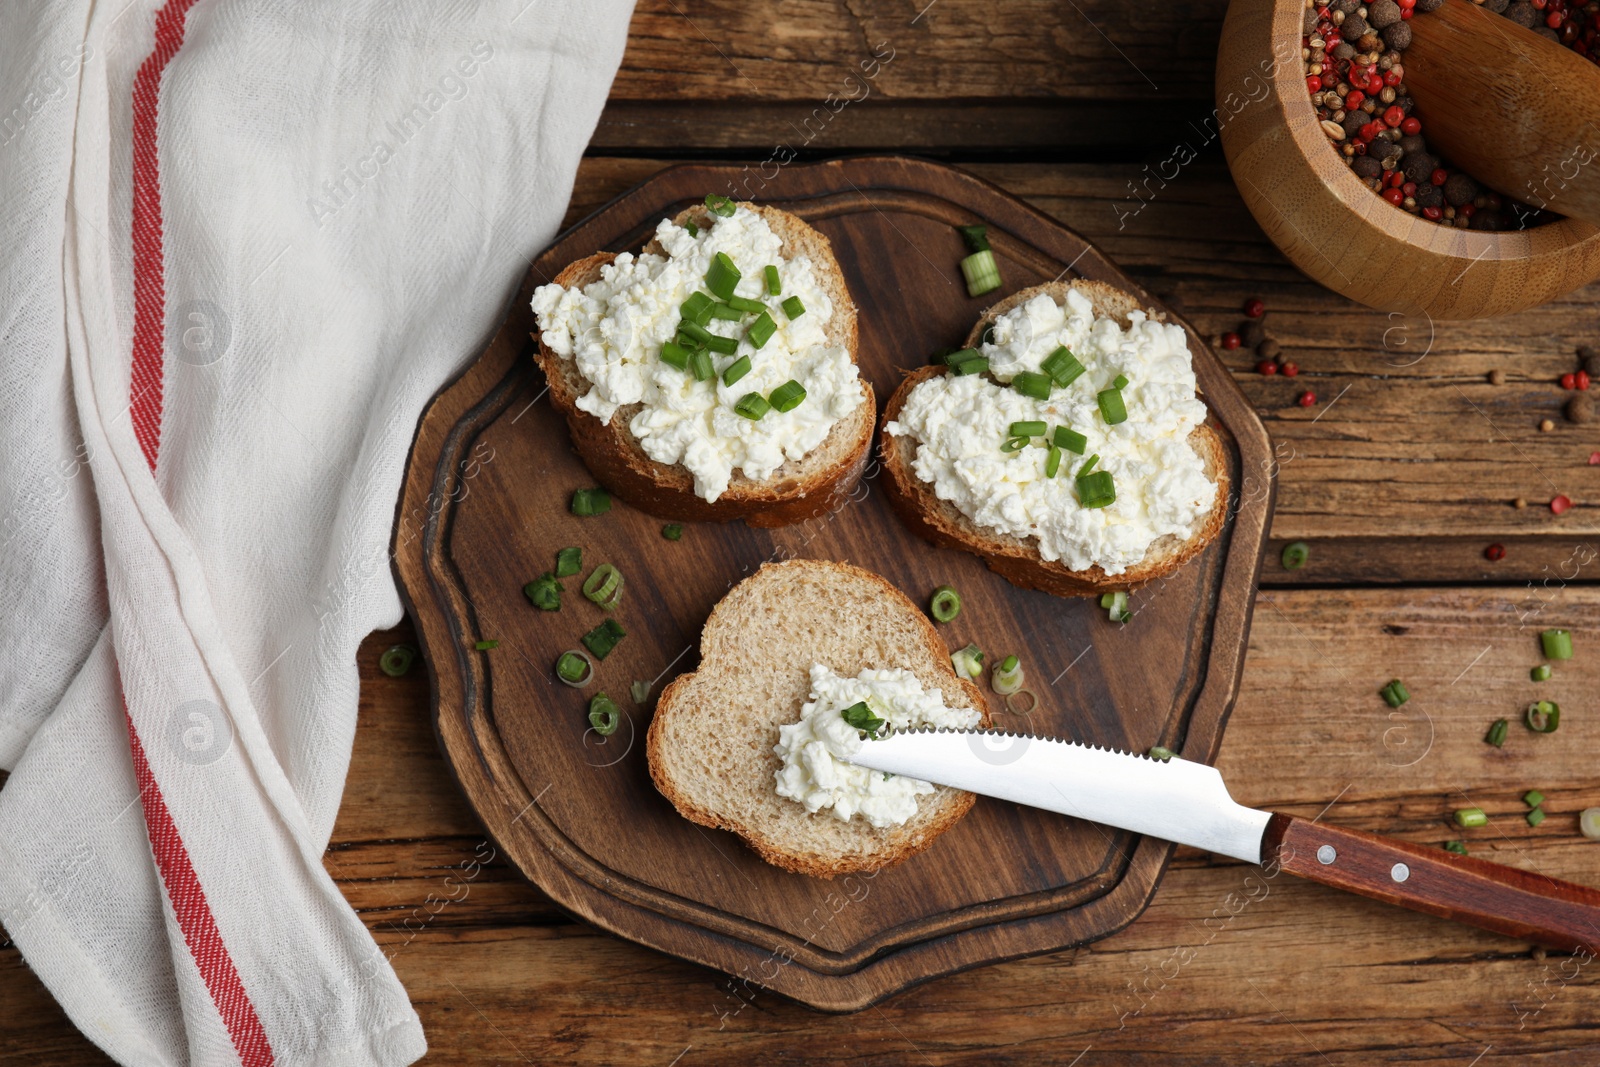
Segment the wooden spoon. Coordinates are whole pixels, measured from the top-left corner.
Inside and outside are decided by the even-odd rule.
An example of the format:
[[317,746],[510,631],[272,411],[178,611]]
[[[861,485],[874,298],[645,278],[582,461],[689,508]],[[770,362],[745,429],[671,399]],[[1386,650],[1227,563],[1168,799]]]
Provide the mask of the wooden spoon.
[[1411,18],[1412,42],[1403,54],[1405,81],[1415,99],[1429,147],[1501,193],[1534,206],[1600,225],[1600,67],[1569,49],[1465,0],[1446,0],[1440,8]]

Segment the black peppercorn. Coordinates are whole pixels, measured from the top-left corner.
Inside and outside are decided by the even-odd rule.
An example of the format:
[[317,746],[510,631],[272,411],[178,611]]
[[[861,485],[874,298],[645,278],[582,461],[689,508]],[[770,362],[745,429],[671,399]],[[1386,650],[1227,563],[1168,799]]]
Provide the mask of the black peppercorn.
[[1375,0],[1368,7],[1367,19],[1371,26],[1379,30],[1402,21],[1401,9],[1395,0]]
[[1560,36],[1557,32],[1545,25],[1541,25],[1535,28],[1535,32],[1541,36],[1546,38],[1559,44],[1561,40]]
[[1356,156],[1352,164],[1352,169],[1358,177],[1369,180],[1377,178],[1381,174],[1383,169],[1378,159],[1371,155]]
[[1479,188],[1474,180],[1463,174],[1457,173],[1450,177],[1443,188],[1446,200],[1452,205],[1458,207],[1474,201],[1478,194]]
[[1261,344],[1266,338],[1265,324],[1262,319],[1251,319],[1242,322],[1238,330],[1242,345],[1248,348],[1254,348]]
[[1418,13],[1426,13],[1431,12],[1439,8],[1443,4],[1444,0],[1416,0],[1414,11]]
[[1503,14],[1514,23],[1525,28],[1532,28],[1540,19],[1540,14],[1533,5],[1525,0],[1519,0],[1510,4]]
[[1592,421],[1594,417],[1594,402],[1590,396],[1581,393],[1569,399],[1565,409],[1566,418],[1573,423],[1584,423]]
[[1268,338],[1259,343],[1256,349],[1258,355],[1265,360],[1276,359],[1281,352],[1281,348],[1278,342],[1270,338]]
[[1403,135],[1399,143],[1403,151],[1408,157],[1414,154],[1426,151],[1426,142],[1420,134]]
[[1600,348],[1588,345],[1577,348],[1577,353],[1582,363],[1582,367],[1593,381],[1600,381]]
[[1346,42],[1341,41],[1333,50],[1333,55],[1340,60],[1350,60],[1356,53],[1355,47]]
[[1473,216],[1471,222],[1471,229],[1489,232],[1497,232],[1504,229],[1504,223],[1502,217],[1497,211],[1489,210],[1479,210]]
[[1499,14],[1505,11],[1509,4],[1509,0],[1485,0],[1483,7],[1492,13]]
[[1345,132],[1347,138],[1353,138],[1366,123],[1370,120],[1369,116],[1358,108],[1347,110],[1341,125]]
[[1412,41],[1412,31],[1409,21],[1400,21],[1386,27],[1380,32],[1385,43],[1391,48],[1397,51],[1402,51],[1409,47]]
[[1330,6],[1332,11],[1340,12],[1348,16],[1356,12],[1360,6],[1359,0],[1337,0]]
[[1443,190],[1438,186],[1433,185],[1430,180],[1418,183],[1415,199],[1419,208],[1436,207],[1443,208],[1445,200]]
[[1407,153],[1403,158],[1402,169],[1407,179],[1420,185],[1430,182],[1432,173],[1438,166],[1439,160],[1428,152]]
[[1366,20],[1355,14],[1349,14],[1339,28],[1346,42],[1360,40],[1370,29]]

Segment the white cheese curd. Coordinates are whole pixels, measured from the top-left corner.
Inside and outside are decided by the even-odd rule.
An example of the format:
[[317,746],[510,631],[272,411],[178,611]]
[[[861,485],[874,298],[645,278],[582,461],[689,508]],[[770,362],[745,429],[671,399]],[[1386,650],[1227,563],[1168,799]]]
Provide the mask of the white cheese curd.
[[843,761],[862,746],[861,732],[842,717],[842,710],[865,700],[874,714],[897,729],[919,726],[970,728],[982,723],[979,711],[947,707],[941,689],[925,690],[913,672],[899,668],[863,670],[854,678],[840,676],[821,663],[810,667],[811,693],[798,722],[780,727],[778,744],[773,749],[784,765],[775,773],[777,794],[804,804],[809,814],[828,808],[837,819],[848,822],[857,812],[876,829],[901,825],[917,813],[917,797],[935,792],[935,786],[923,780],[886,774]]
[[[995,379],[1008,383],[1021,371],[1039,372],[1041,361],[1063,345],[1087,368],[1069,387],[1052,387],[1049,401],[1039,401],[978,374],[936,376],[916,386],[886,432],[915,439],[914,474],[977,525],[1011,536],[1036,539],[1041,557],[1079,571],[1095,565],[1114,576],[1141,562],[1153,542],[1169,533],[1187,539],[1215,501],[1216,487],[1187,438],[1206,419],[1183,329],[1134,312],[1126,330],[1114,319],[1095,316],[1089,299],[1073,288],[1064,307],[1043,293],[999,317],[982,352]],[[1012,422],[1044,421],[1049,433],[1064,425],[1088,437],[1083,455],[1063,450],[1057,476],[1045,477],[1048,448],[1037,438],[1016,453],[1001,451]],[[1102,509],[1083,508],[1076,492],[1075,476],[1093,454],[1100,457],[1094,469],[1112,473],[1117,500]],[[1097,392],[1111,387],[1119,374],[1129,379],[1122,391],[1128,419],[1108,426],[1097,405]]]
[[[649,457],[664,464],[682,464],[694,475],[696,495],[713,502],[726,491],[735,470],[752,480],[765,480],[788,460],[798,460],[820,445],[835,424],[864,402],[857,369],[844,347],[827,344],[825,329],[835,310],[808,256],[786,259],[780,254],[781,242],[761,215],[740,205],[731,217],[717,219],[695,237],[671,220],[661,220],[655,236],[667,255],[623,253],[601,270],[601,278],[579,289],[547,284],[536,289],[532,303],[544,343],[560,356],[571,358],[591,387],[576,405],[607,423],[621,406],[643,404],[627,425]],[[778,328],[760,350],[743,337],[754,314],[737,321],[713,318],[704,326],[710,333],[739,340],[738,350],[731,355],[711,354],[717,376],[704,382],[660,359],[661,345],[675,338],[682,302],[695,292],[705,292],[704,277],[717,252],[727,253],[742,274],[734,294],[763,302]],[[736,414],[735,405],[751,391],[765,396],[791,379],[807,391],[804,401],[788,412],[769,411],[757,421]],[[730,387],[721,381],[721,372],[744,355],[751,359],[752,370]],[[766,293],[763,267],[777,265],[783,293],[775,298]],[[800,298],[805,312],[791,322],[780,304],[791,296]]]

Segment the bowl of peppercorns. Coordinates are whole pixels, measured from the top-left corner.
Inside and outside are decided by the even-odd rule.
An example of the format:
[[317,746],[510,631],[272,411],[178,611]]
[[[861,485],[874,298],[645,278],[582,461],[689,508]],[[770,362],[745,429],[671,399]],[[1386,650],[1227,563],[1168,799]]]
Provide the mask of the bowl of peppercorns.
[[[1429,149],[1426,114],[1418,109],[1405,84],[1404,54],[1411,41],[1413,18],[1426,18],[1443,0],[1232,0],[1224,24],[1217,69],[1215,124],[1240,193],[1261,227],[1285,255],[1314,280],[1370,307],[1450,319],[1496,316],[1538,305],[1600,277],[1600,231],[1590,224],[1557,216],[1503,196]],[[1484,7],[1600,63],[1600,0],[1481,0]]]

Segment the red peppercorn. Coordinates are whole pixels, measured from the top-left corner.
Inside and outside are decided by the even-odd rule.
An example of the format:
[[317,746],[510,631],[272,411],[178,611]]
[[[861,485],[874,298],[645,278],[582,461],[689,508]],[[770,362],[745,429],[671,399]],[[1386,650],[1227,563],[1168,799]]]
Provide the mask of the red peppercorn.
[[1569,372],[1560,376],[1559,383],[1563,389],[1570,390],[1576,388],[1576,377],[1574,373]]
[[1443,213],[1442,209],[1436,206],[1430,206],[1422,208],[1422,212],[1425,217],[1433,221],[1438,221],[1443,218]]
[[1313,406],[1316,402],[1316,397],[1314,393],[1310,391],[1305,391],[1298,399],[1298,406],[1307,407]]
[[1572,505],[1571,499],[1564,494],[1560,494],[1551,500],[1549,507],[1554,514],[1560,515],[1569,510]]
[[1383,191],[1383,197],[1393,205],[1398,207],[1402,205],[1404,201],[1404,194],[1400,189],[1391,187]]
[[1400,126],[1406,116],[1403,111],[1398,105],[1392,105],[1383,112],[1383,123],[1391,128]]
[[1281,368],[1281,373],[1286,377],[1294,377],[1298,375],[1299,371],[1297,364],[1290,362],[1285,362]]
[[1235,332],[1230,331],[1222,334],[1222,346],[1229,350],[1236,349],[1240,346],[1241,342],[1240,336]]
[[1402,71],[1397,68],[1392,68],[1385,73],[1382,79],[1385,85],[1390,86],[1396,86],[1400,84],[1402,80]]
[[1321,91],[1323,87],[1323,80],[1320,76],[1314,75],[1309,75],[1306,80],[1307,88],[1310,93],[1316,93]]
[[1368,78],[1366,87],[1368,94],[1374,96],[1380,93],[1384,86],[1384,78],[1374,73]]
[[1345,96],[1345,105],[1347,110],[1353,110],[1359,107],[1366,99],[1366,94],[1359,89],[1353,89]]
[[1558,29],[1562,26],[1563,19],[1562,15],[1557,12],[1553,11],[1545,17],[1545,24],[1552,29]]
[[1265,308],[1264,301],[1258,298],[1250,298],[1245,301],[1242,308],[1243,314],[1250,318],[1259,318],[1264,314]]
[[1401,11],[1401,20],[1411,20],[1414,15],[1414,7],[1403,7]]
[[1278,373],[1278,366],[1273,360],[1265,359],[1256,364],[1256,369],[1259,374],[1269,376]]
[[1487,546],[1484,552],[1485,558],[1493,562],[1497,562],[1503,559],[1506,554],[1506,550],[1502,544],[1496,543]]
[[1395,77],[1395,82],[1390,84],[1397,84],[1404,78],[1404,69],[1402,65],[1397,63],[1391,67],[1391,71]]
[[1422,125],[1419,119],[1413,116],[1408,116],[1402,122],[1400,127],[1403,133],[1409,135],[1420,134]]
[[1403,10],[1413,8],[1415,5],[1416,0],[1398,0],[1399,5]]
[[1578,370],[1574,376],[1576,390],[1585,391],[1589,389],[1591,381],[1590,376],[1585,370]]
[[1397,189],[1401,187],[1405,179],[1403,172],[1397,169],[1389,172],[1386,176],[1385,181],[1386,185]]
[[1380,129],[1380,124],[1376,122],[1368,122],[1362,126],[1358,132],[1358,135],[1362,142],[1370,142],[1375,138]]
[[1442,186],[1446,184],[1449,178],[1448,172],[1443,168],[1437,168],[1432,173],[1430,177],[1430,183],[1435,186]]
[[1417,187],[1415,182],[1405,182],[1401,187],[1402,191],[1407,198],[1416,196]]
[[1471,203],[1467,203],[1458,207],[1457,210],[1458,214],[1469,219],[1474,215],[1477,209],[1475,205]]

